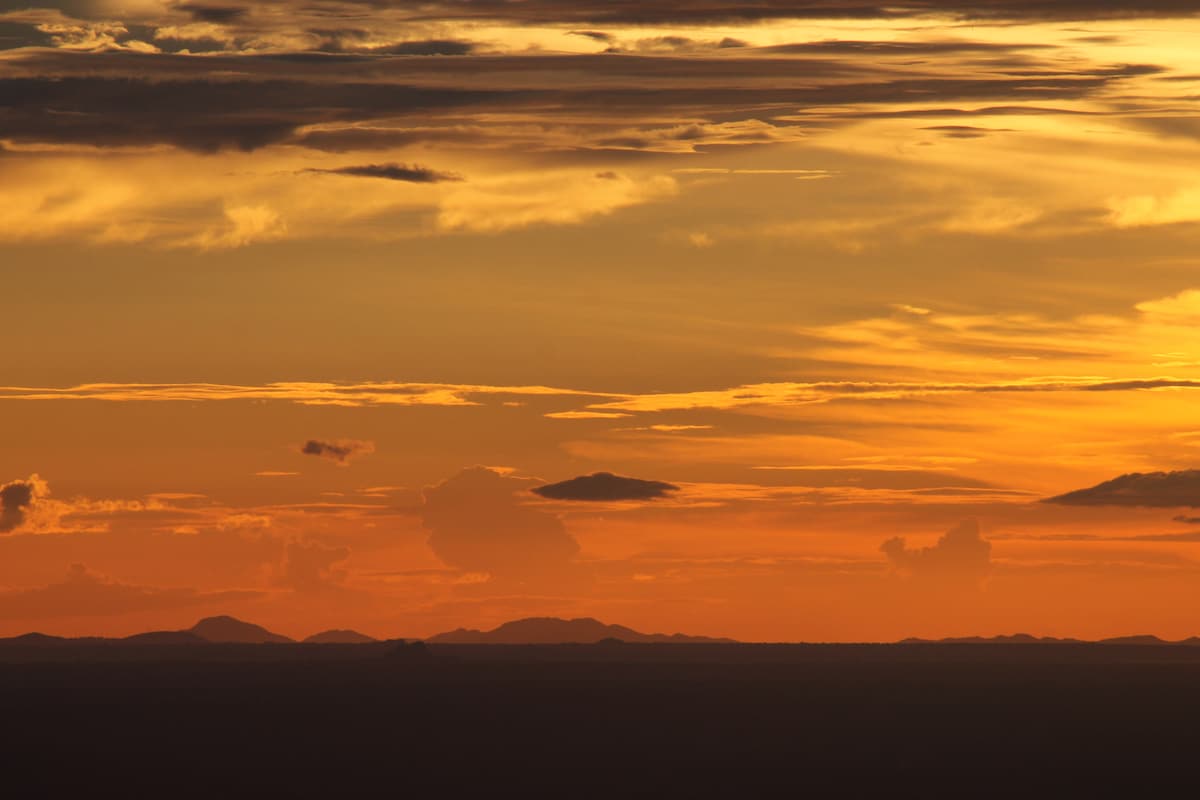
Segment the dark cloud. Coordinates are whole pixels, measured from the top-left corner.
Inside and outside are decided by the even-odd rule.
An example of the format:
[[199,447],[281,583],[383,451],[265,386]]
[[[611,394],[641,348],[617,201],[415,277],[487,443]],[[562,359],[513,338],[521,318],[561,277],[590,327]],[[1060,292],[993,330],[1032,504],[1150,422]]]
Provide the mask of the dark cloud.
[[[425,17],[507,21],[522,24],[612,24],[635,25],[738,23],[792,19],[893,19],[940,13],[966,19],[1009,20],[1076,20],[1196,15],[1197,9],[1192,0],[1010,0],[906,0],[876,4],[843,0],[713,0],[704,3],[691,0],[589,0],[566,3],[556,0],[525,0],[516,4],[510,0],[444,0],[440,3],[420,4],[418,13]],[[401,0],[358,0],[354,5],[378,8],[403,6]]]
[[470,42],[451,40],[423,40],[403,42],[370,49],[372,53],[396,55],[431,56],[462,56],[467,55],[474,51],[476,46]]
[[[442,89],[427,89],[396,85],[283,80],[147,80],[130,77],[63,77],[0,79],[0,124],[6,137],[18,141],[52,141],[103,146],[123,146],[168,143],[190,150],[212,153],[226,148],[250,151],[289,139],[300,126],[322,122],[345,122],[398,115],[481,101],[491,93]],[[194,59],[189,56],[160,56],[178,62]],[[153,57],[145,57],[144,69],[153,71]],[[108,56],[82,56],[86,59],[104,59]],[[326,60],[336,56],[315,54]],[[265,65],[257,72],[273,71]]]
[[463,570],[486,573],[502,581],[552,583],[575,575],[572,562],[580,547],[555,515],[520,504],[513,493],[526,488],[527,481],[506,476],[484,467],[474,467],[424,491],[423,524],[430,532],[429,544],[434,553],[445,563]]
[[[721,144],[749,146],[801,136],[805,126],[849,115],[887,115],[887,110],[837,109],[845,105],[910,103],[918,96],[933,106],[958,102],[1017,102],[1083,99],[1111,88],[1114,82],[1155,72],[1156,67],[1141,65],[1095,66],[1066,73],[1052,56],[1043,63],[1020,60],[1022,74],[948,69],[930,72],[897,74],[883,54],[839,51],[776,55],[747,47],[746,54],[716,54],[716,46],[676,58],[639,54],[484,54],[452,59],[417,53],[459,51],[442,39],[364,49],[347,33],[332,52],[303,51],[265,55],[229,54],[217,58],[173,53],[26,51],[5,61],[7,78],[0,79],[0,128],[10,140],[114,146],[170,144],[193,151],[253,150],[282,142],[342,151],[434,141],[493,148],[505,144],[522,153],[559,150],[585,154],[596,149],[661,151]],[[665,138],[664,130],[682,128],[684,119],[696,131],[693,139]],[[735,139],[720,123],[754,122],[755,128]],[[684,38],[660,37],[656,47],[691,47]],[[497,114],[524,116],[522,126],[495,124]],[[896,116],[921,116],[922,112],[896,109]],[[1060,113],[1027,108],[1012,113]],[[952,43],[953,48],[992,46]],[[903,60],[920,53],[895,52]]]
[[604,471],[589,475],[576,477],[565,481],[533,488],[534,493],[545,498],[563,500],[588,501],[648,500],[668,496],[669,492],[676,491],[680,487],[665,482],[618,476]]
[[982,138],[993,132],[1004,132],[1008,129],[994,129],[963,125],[941,125],[937,126],[927,126],[922,128],[922,130],[936,131],[949,138],[958,138],[963,139]]
[[1049,21],[1123,19],[1144,17],[1195,16],[1198,12],[1197,5],[1189,0],[1071,0],[977,0],[964,2],[960,0],[916,0],[900,5],[911,12],[930,11],[944,11],[968,19],[980,19],[1026,21]]
[[224,24],[233,22],[245,16],[248,12],[248,8],[232,6],[221,6],[201,4],[184,3],[174,6],[178,10],[188,13],[194,20],[218,24]]
[[341,465],[345,465],[354,458],[374,452],[375,447],[373,442],[361,440],[337,440],[333,441],[309,440],[299,449],[300,454],[316,456],[334,461]]
[[575,35],[585,37],[601,43],[611,43],[615,38],[610,34],[602,31],[586,30],[569,31],[570,35]]
[[462,177],[453,173],[437,171],[421,165],[407,165],[406,164],[376,164],[344,167],[332,169],[311,169],[305,171],[310,172],[361,177],[378,178],[411,183],[435,183],[461,181]]
[[[587,0],[567,3],[560,0],[445,0],[416,3],[406,0],[326,0],[318,4],[289,0],[258,3],[275,13],[253,14],[250,5],[181,2],[168,9],[155,9],[146,4],[130,4],[124,11],[112,4],[69,0],[59,0],[51,5],[73,19],[173,23],[183,18],[231,27],[247,37],[271,31],[293,31],[297,20],[358,24],[370,14],[397,26],[449,24],[467,22],[496,22],[516,25],[579,26],[584,30],[611,25],[636,26],[747,24],[777,20],[846,19],[904,19],[934,14],[964,20],[1001,22],[1073,21],[1197,15],[1193,0],[911,0],[877,3],[848,0],[663,0]],[[26,9],[43,3],[0,1],[0,11]]]
[[1185,470],[1180,471],[1125,474],[1093,486],[1046,499],[1042,502],[1064,505],[1087,506],[1180,507],[1200,507],[1200,470]]
[[39,494],[39,486],[36,478],[28,480],[19,480],[0,485],[0,533],[5,533],[13,530],[24,523],[27,509],[32,505]]
[[1024,44],[1015,44],[961,40],[923,41],[889,41],[825,40],[814,42],[792,43],[756,48],[757,52],[780,54],[854,54],[884,56],[895,55],[902,56],[931,55],[955,53],[991,53],[1027,50],[1052,49],[1052,45],[1028,43]]
[[940,537],[935,545],[922,548],[909,548],[904,537],[894,537],[884,542],[879,548],[896,568],[915,577],[948,582],[973,581],[983,578],[990,569],[991,543],[981,536],[978,523],[974,520],[965,520]]
[[351,30],[347,31],[312,31],[329,38],[329,42],[320,49],[329,52],[367,55],[420,56],[462,56],[469,55],[477,49],[476,44],[468,41],[445,39],[413,40],[380,45],[367,44],[363,40],[369,35],[368,31]]

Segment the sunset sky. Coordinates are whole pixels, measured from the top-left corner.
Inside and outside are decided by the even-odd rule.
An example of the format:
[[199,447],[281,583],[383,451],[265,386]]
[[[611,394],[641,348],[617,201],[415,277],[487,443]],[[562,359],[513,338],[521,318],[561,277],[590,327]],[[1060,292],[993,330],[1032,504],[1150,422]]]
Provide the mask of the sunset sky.
[[421,636],[529,616],[592,617],[637,628],[765,641],[859,641],[1022,632],[1053,636],[1200,635],[1200,470],[1200,371],[1200,19],[1195,2],[746,0],[273,0],[0,2],[0,432],[0,634],[127,635],[225,612],[298,637],[336,626],[380,637]]

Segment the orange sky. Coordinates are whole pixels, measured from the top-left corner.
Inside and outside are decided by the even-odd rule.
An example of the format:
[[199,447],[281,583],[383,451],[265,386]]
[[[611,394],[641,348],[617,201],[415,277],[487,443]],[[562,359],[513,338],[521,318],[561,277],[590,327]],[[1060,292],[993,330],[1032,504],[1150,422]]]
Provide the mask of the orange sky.
[[[5,355],[0,376],[0,633],[120,634],[188,626],[200,616],[227,612],[297,637],[335,626],[381,636],[418,636],[534,615],[591,616],[641,629],[767,640],[853,641],[1020,632],[1081,637],[1200,634],[1200,392],[1200,105],[1200,20],[1182,2],[898,2],[883,10],[838,0],[617,3],[528,1],[263,3],[78,0],[32,7],[0,0],[0,269]],[[534,490],[602,472],[630,479]]]

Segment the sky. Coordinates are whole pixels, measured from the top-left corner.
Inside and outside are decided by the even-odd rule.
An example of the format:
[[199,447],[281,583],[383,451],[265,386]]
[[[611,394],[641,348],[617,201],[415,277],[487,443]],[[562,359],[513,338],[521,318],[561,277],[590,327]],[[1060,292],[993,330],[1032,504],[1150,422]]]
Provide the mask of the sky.
[[198,617],[229,613],[295,637],[346,627],[379,637],[424,636],[531,616],[591,617],[636,628],[764,641],[890,641],[912,636],[1200,634],[1200,84],[1200,16],[1191,2],[742,0],[512,0],[0,1],[0,634],[116,635],[189,627]]

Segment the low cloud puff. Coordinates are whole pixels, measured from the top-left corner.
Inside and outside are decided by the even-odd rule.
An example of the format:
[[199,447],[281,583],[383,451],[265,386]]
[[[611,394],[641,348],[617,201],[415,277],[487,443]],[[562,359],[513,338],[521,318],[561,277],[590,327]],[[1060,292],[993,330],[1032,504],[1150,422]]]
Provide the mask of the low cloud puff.
[[1081,506],[1125,506],[1158,508],[1175,507],[1200,507],[1200,470],[1183,470],[1179,471],[1125,474],[1093,486],[1045,499],[1046,503]]
[[161,588],[122,583],[93,571],[80,562],[70,566],[65,580],[45,586],[0,592],[0,620],[26,620],[77,617],[115,616],[143,612],[160,612],[164,610],[244,600],[257,596],[258,592],[246,591],[203,592],[190,588]]
[[884,542],[880,549],[895,567],[915,577],[955,581],[962,580],[977,580],[983,578],[990,569],[991,543],[982,537],[977,520],[965,520],[939,538],[935,545],[922,548],[909,548],[904,537],[894,537]]
[[299,452],[304,455],[311,455],[331,460],[341,465],[346,465],[354,458],[374,452],[375,446],[373,442],[362,440],[343,440],[327,441],[311,439],[305,442]]
[[526,481],[501,474],[485,467],[472,467],[437,485],[424,489],[424,504],[421,512],[423,525],[430,531],[429,544],[435,555],[446,564],[463,570],[488,573],[495,579],[545,583],[560,580],[574,572],[572,562],[580,547],[555,515],[520,504],[513,494],[527,486]]
[[350,557],[350,549],[343,547],[330,547],[317,542],[291,542],[286,546],[284,558],[278,581],[280,585],[302,592],[309,592],[322,590],[338,584],[346,577],[344,571],[336,566]]
[[581,476],[560,482],[537,487],[531,490],[536,494],[549,499],[580,501],[600,501],[645,500],[667,497],[669,492],[677,491],[680,487],[665,482],[625,477],[606,472],[598,472],[590,475]]

